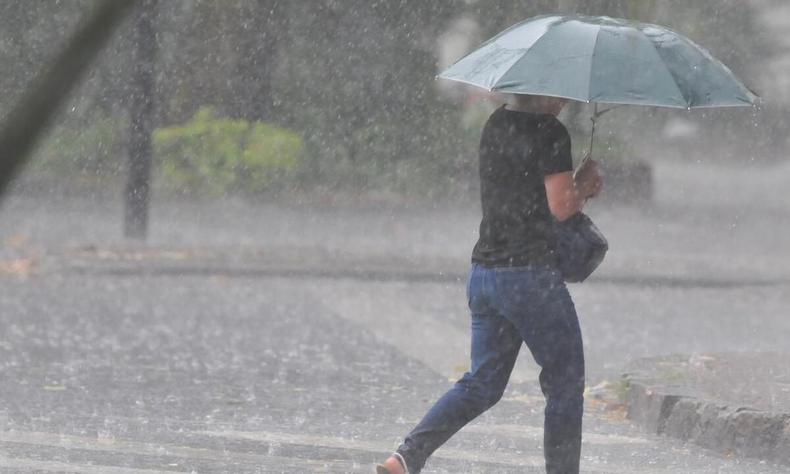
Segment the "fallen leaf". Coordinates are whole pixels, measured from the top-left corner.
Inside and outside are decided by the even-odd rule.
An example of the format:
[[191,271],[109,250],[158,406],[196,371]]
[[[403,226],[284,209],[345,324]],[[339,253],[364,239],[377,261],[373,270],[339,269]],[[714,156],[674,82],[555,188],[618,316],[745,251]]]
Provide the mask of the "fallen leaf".
[[0,261],[0,275],[12,275],[25,277],[31,274],[35,264],[34,260],[27,258],[18,258],[10,260]]
[[22,249],[26,247],[28,242],[28,237],[24,235],[20,234],[15,234],[10,236],[6,240],[6,245],[13,248],[18,249]]

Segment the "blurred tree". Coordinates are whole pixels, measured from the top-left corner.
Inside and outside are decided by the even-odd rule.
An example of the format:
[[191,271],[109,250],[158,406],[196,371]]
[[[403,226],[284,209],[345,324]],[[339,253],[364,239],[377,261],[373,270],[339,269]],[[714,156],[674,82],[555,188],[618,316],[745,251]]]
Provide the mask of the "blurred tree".
[[565,13],[574,13],[578,8],[579,0],[538,0],[530,2],[525,2],[517,0],[504,0],[500,1],[490,0],[478,0],[467,5],[467,11],[480,22],[484,35],[487,39],[511,25],[536,15],[560,12]]
[[165,123],[178,123],[188,120],[201,106],[209,106],[224,115],[254,121],[279,121],[274,111],[273,77],[278,65],[278,51],[279,39],[287,24],[285,3],[281,0],[239,0],[232,2],[217,2],[205,0],[182,1],[164,2],[160,7],[161,55],[161,79],[159,89],[162,100],[161,116]]
[[3,118],[0,134],[0,194],[2,194],[16,171],[28,160],[28,156],[45,130],[52,122],[56,111],[74,88],[131,8],[136,5],[136,1],[115,2],[111,0],[106,0],[96,4],[79,26],[69,37],[61,51],[46,64],[38,68],[34,81],[24,87],[20,99]]
[[[159,3],[159,14],[153,19],[158,49],[153,76],[154,118],[159,127],[188,121],[202,106],[211,106],[219,116],[270,122],[295,130],[303,136],[307,158],[301,161],[301,180],[312,185],[403,188],[409,186],[453,187],[452,180],[468,173],[474,149],[460,137],[472,133],[459,125],[459,105],[440,100],[434,89],[436,40],[450,23],[462,16],[476,19],[485,38],[520,20],[546,12],[574,12],[629,17],[668,25],[706,46],[749,83],[749,77],[758,73],[770,55],[755,3],[732,0],[701,0],[693,3],[680,0],[448,0],[443,2],[339,0],[236,0],[230,3],[207,0],[172,0]],[[0,78],[0,113],[5,114],[17,91],[30,80],[36,65],[48,59],[91,1],[10,0],[0,3],[0,58],[13,65]],[[78,138],[106,118],[118,127],[127,122],[135,95],[131,80],[136,63],[133,59],[134,25],[126,24],[58,118],[66,136]],[[746,132],[732,133],[731,127],[742,125],[731,111],[711,111],[692,117],[712,122],[700,128],[728,139],[728,135],[742,137]],[[640,119],[652,114],[658,122],[670,112],[638,110]],[[634,117],[629,110],[606,116],[609,121]],[[760,119],[762,124],[780,124],[781,110],[775,110],[776,120]],[[578,106],[579,124],[587,125],[585,108]],[[128,131],[119,127],[115,136],[127,140]],[[118,158],[118,172],[124,168]]]
[[235,50],[238,59],[231,84],[232,93],[229,98],[229,108],[234,111],[234,115],[249,121],[273,121],[273,78],[276,65],[278,45],[281,27],[283,4],[283,0],[255,0],[253,1],[239,2],[237,13],[241,30]]
[[0,57],[5,65],[14,67],[5,67],[0,77],[0,113],[5,114],[42,67],[54,58],[67,35],[72,31],[89,1],[76,1],[69,4],[44,0],[7,0],[0,3]]
[[358,187],[370,186],[388,169],[392,171],[408,163],[418,166],[416,159],[438,161],[442,145],[437,135],[447,117],[433,90],[436,68],[433,47],[444,26],[456,11],[453,7],[457,2],[428,2],[405,0],[395,2],[343,1],[324,0],[319,2],[290,2],[287,9],[288,27],[277,82],[278,110],[293,128],[305,130],[306,144],[313,158],[311,172],[337,184],[349,182]]
[[561,13],[576,13],[577,2],[576,0],[557,0],[557,11]]

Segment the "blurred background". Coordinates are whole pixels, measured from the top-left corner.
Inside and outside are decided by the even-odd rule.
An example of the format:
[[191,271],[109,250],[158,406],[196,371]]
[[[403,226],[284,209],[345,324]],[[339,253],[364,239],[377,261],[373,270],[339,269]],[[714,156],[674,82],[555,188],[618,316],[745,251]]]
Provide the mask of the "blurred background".
[[[603,159],[616,183],[624,173],[634,178],[610,187],[610,198],[651,197],[650,164],[668,160],[691,162],[697,160],[744,165],[771,165],[784,161],[790,56],[788,8],[782,1],[707,0],[692,2],[669,0],[520,1],[448,0],[442,2],[329,0],[316,1],[242,0],[221,3],[197,0],[147,1],[150,23],[149,43],[141,49],[134,31],[140,21],[127,20],[78,91],[72,95],[17,184],[20,188],[114,191],[125,183],[130,157],[130,114],[136,100],[152,102],[154,196],[239,196],[256,202],[277,199],[323,202],[356,200],[392,202],[417,199],[440,200],[475,199],[476,148],[482,123],[503,98],[467,87],[435,80],[433,76],[489,37],[521,19],[547,12],[574,12],[625,17],[667,25],[709,49],[765,100],[758,109],[683,111],[625,107],[602,118],[596,155]],[[34,76],[60,48],[92,1],[8,0],[1,5],[0,56],[6,66],[0,80],[0,113],[6,112]],[[575,132],[575,156],[586,150],[590,108],[576,103],[561,117]],[[150,67],[152,85],[141,90],[135,68],[142,62]]]

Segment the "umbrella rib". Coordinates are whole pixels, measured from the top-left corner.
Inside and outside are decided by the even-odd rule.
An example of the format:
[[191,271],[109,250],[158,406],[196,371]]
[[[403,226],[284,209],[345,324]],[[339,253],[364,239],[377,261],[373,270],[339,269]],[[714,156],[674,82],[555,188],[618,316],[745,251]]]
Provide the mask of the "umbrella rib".
[[[489,90],[492,91],[496,91],[503,77],[504,77],[520,62],[542,41],[547,37],[550,31],[550,28],[547,28],[545,32],[541,36],[536,39],[530,47],[525,50],[524,54],[510,65],[500,76],[494,83]],[[554,24],[550,25],[553,26]]]
[[[713,56],[704,48],[697,44],[692,40],[682,35],[678,35],[678,39],[687,45],[694,51],[698,52],[704,59],[713,64],[726,71],[738,88],[743,93],[744,91],[755,95],[755,98],[760,97],[755,94],[739,79],[734,75],[728,66]],[[754,105],[753,102],[743,98],[737,98],[744,101],[743,106]],[[697,105],[689,104],[688,108],[701,108],[701,106]]]
[[596,50],[598,46],[598,43],[603,26],[599,24],[598,27],[598,31],[596,32],[595,41],[592,50],[590,62],[590,70],[588,78],[588,89],[587,98],[588,104],[592,99],[592,79],[594,67]]
[[[489,89],[489,91],[501,91],[502,80],[532,52],[540,46],[542,42],[547,41],[547,39],[553,32],[551,28],[547,28],[545,32],[538,38],[533,43],[530,47],[526,49],[521,57],[513,63],[501,74],[499,78]],[[534,92],[533,94],[551,97],[565,98],[578,101],[589,102],[589,93],[590,85],[588,80],[588,94],[583,97],[581,93],[577,94],[554,94],[543,91],[539,92]],[[556,21],[549,26],[555,26],[562,21]],[[567,58],[582,57],[578,55],[576,56],[569,56]],[[517,92],[520,93],[529,94],[529,92]],[[596,32],[596,45],[598,36]]]
[[672,78],[676,88],[680,96],[686,103],[686,108],[691,108],[692,106],[691,102],[692,98],[690,97],[687,98],[680,86],[677,75],[672,70],[666,63],[663,59],[661,52],[654,42],[646,35],[642,28],[637,27],[636,30],[643,35],[654,50],[655,50],[658,57],[662,59],[661,63],[667,71]]

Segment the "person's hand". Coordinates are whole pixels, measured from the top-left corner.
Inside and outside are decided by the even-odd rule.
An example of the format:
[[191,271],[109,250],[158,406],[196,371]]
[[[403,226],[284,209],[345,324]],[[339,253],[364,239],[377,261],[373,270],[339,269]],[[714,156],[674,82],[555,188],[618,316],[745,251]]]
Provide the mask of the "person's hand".
[[603,183],[602,175],[597,162],[591,159],[586,158],[574,173],[574,177],[577,188],[582,196],[586,199],[595,197],[600,193]]

